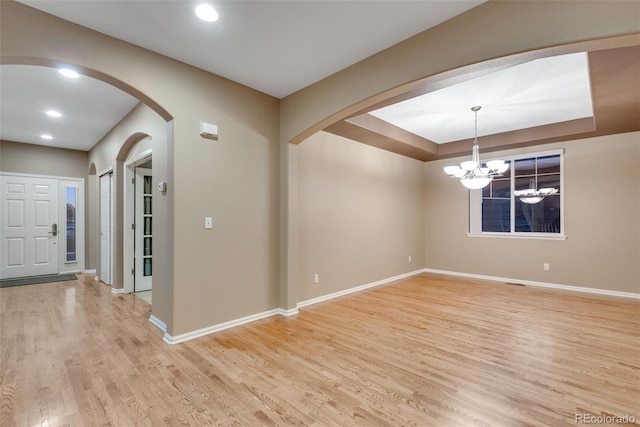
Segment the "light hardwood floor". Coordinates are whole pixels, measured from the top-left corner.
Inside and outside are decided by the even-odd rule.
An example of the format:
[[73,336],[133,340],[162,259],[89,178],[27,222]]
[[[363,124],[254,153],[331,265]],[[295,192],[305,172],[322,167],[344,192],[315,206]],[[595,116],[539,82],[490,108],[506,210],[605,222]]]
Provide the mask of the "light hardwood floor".
[[81,275],[77,281],[0,289],[0,426],[149,426],[262,425],[325,426],[551,426],[576,425],[575,414],[634,416],[640,422],[640,301],[461,279],[425,274],[303,309],[298,316],[270,318],[174,346],[163,343],[161,332],[149,323],[150,306],[133,295],[112,295],[108,287]]

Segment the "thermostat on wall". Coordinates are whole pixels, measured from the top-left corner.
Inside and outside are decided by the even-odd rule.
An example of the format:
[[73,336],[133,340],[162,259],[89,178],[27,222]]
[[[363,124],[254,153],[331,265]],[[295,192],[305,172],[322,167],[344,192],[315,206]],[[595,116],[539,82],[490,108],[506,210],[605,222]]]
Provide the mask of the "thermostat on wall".
[[203,122],[200,122],[200,136],[206,139],[218,140],[218,126],[216,125]]

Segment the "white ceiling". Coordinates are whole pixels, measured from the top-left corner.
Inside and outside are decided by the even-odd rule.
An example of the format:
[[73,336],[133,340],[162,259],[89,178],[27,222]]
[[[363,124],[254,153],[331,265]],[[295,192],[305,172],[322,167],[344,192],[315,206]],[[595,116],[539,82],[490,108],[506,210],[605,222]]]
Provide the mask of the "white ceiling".
[[478,136],[490,135],[562,122],[593,116],[593,111],[587,53],[577,53],[534,60],[435,91],[370,112],[370,114],[403,129],[439,144],[474,138],[474,117],[470,107],[482,106],[478,114]]
[[[280,98],[294,92],[382,50],[480,4],[486,0],[354,1],[252,1],[232,0],[212,2],[220,14],[220,20],[214,23],[206,23],[196,18],[193,11],[198,3],[191,1],[137,0],[60,0],[54,1],[18,0],[26,5],[179,60]],[[134,107],[137,101],[115,88],[87,77],[72,81],[65,80],[54,70],[41,67],[1,65],[0,70],[0,138],[4,140],[84,150],[89,150]],[[54,119],[43,114],[49,108],[57,109],[63,114],[62,118]],[[48,142],[39,138],[42,133],[50,133],[55,139]]]
[[[85,76],[73,79],[62,76],[57,69],[47,67],[14,65],[0,65],[0,139],[11,141],[88,151],[129,112],[139,101],[126,93],[104,82]],[[63,115],[58,118],[50,117],[45,113],[49,110],[55,110]],[[44,133],[52,136],[53,140],[45,140],[40,137]]]
[[397,43],[481,4],[485,0],[357,1],[238,1],[211,1],[219,13],[220,19],[212,24],[201,21],[194,14],[195,6],[202,2],[145,0],[131,1],[96,0],[92,1],[64,0],[53,1],[31,0],[20,0],[20,2],[62,18],[201,68],[279,98],[286,96]]

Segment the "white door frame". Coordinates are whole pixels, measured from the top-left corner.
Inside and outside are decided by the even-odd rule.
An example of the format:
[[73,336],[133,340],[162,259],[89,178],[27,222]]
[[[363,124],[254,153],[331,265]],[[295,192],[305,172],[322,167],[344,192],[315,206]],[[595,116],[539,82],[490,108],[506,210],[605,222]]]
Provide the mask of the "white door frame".
[[[60,265],[59,273],[85,272],[85,190],[83,178],[66,178],[58,177],[59,184],[60,210],[60,223],[65,222],[66,213],[65,194],[67,188],[76,188],[76,261],[66,261],[66,239],[59,245],[60,255],[59,261]],[[66,235],[61,232],[60,235],[66,238]],[[65,231],[66,227],[62,229],[60,224],[59,229]]]
[[[58,274],[65,273],[76,273],[85,271],[85,237],[84,233],[85,225],[85,203],[84,182],[84,178],[17,173],[0,171],[0,177],[8,177],[12,176],[17,177],[48,179],[58,180],[58,243]],[[64,241],[66,238],[66,208],[65,187],[77,187],[76,198],[76,261],[66,262],[66,245]]]
[[[113,279],[113,266],[114,250],[113,246],[114,214],[114,183],[113,170],[109,170],[108,172],[101,174],[99,178],[100,198],[99,222],[100,224],[100,268],[99,277],[102,282],[108,285],[112,285]],[[103,179],[106,180],[108,193],[106,198],[107,202],[106,211],[103,205],[104,196],[103,198]],[[106,247],[107,253],[102,253],[105,249],[104,243],[105,238],[107,243]],[[104,218],[106,214],[109,218]],[[106,230],[103,228],[106,224]],[[103,265],[106,261],[107,265]],[[108,235],[105,237],[105,232]]]
[[152,236],[153,225],[151,222],[151,233],[147,234],[146,225],[146,202],[147,194],[145,190],[145,177],[152,177],[152,169],[139,167],[135,168],[136,181],[135,179],[135,242],[134,246],[135,252],[135,261],[134,292],[144,291],[148,291],[152,289],[152,274],[148,276],[145,275],[145,259],[153,257],[145,254],[145,239]]
[[131,225],[135,223],[134,211],[135,201],[135,188],[133,184],[136,166],[144,163],[151,159],[152,155],[152,149],[150,148],[129,159],[124,163],[123,194],[123,293],[132,293],[134,290],[134,277],[133,273],[134,267],[134,234]]

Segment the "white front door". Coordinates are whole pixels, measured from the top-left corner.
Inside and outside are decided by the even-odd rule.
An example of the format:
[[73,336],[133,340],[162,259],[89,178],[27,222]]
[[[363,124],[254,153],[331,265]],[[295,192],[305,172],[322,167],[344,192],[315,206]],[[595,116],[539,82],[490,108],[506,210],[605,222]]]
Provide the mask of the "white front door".
[[2,175],[0,179],[1,192],[0,199],[0,232],[1,236],[0,259],[0,278],[10,278],[52,274],[59,273],[58,254],[58,180],[45,178]]
[[100,203],[100,280],[109,286],[112,282],[112,271],[111,267],[112,263],[111,255],[112,245],[112,231],[112,196],[112,174],[107,174],[100,177],[100,195],[101,193]]
[[143,168],[135,168],[135,237],[134,241],[135,253],[135,261],[134,292],[144,291],[152,289],[152,229],[153,224],[152,217],[152,170]]

